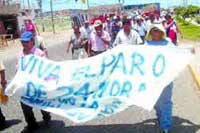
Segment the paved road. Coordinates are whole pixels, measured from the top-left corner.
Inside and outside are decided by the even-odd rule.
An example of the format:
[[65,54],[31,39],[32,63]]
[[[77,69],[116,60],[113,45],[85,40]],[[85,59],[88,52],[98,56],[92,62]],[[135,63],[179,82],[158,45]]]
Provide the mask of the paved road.
[[[138,107],[134,106],[125,111],[118,114],[105,119],[99,120],[95,120],[82,124],[76,124],[61,117],[56,115],[52,115],[52,120],[51,124],[49,128],[43,128],[37,131],[39,133],[75,133],[158,133],[158,127],[155,120],[155,111],[149,112],[144,110]],[[173,98],[174,106],[173,110],[174,114],[174,127],[171,133],[200,133],[200,95],[198,91],[197,87],[187,67],[177,78],[174,83]],[[2,107],[3,111],[7,118],[10,127],[1,132],[3,133],[19,133],[23,130],[25,125],[26,125],[19,102],[19,98],[11,97],[9,103],[5,106]],[[67,37],[53,37],[57,39],[52,39],[48,41],[49,47],[49,54],[51,59],[59,61],[69,59],[71,55],[67,55],[64,50],[67,41]],[[16,59],[12,56],[16,55],[16,52],[5,61],[5,63],[7,70],[7,76],[9,80],[13,78],[15,71],[14,71]],[[43,126],[42,119],[40,112],[36,108],[35,115],[37,119],[41,126]],[[20,51],[19,47],[16,51]]]

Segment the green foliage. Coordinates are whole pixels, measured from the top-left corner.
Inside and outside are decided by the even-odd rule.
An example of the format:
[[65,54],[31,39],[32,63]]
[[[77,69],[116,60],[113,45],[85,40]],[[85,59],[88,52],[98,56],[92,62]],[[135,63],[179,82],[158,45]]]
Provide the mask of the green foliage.
[[182,17],[184,19],[190,17],[194,17],[194,14],[198,13],[200,9],[198,6],[189,5],[191,6],[183,7],[179,7],[175,8],[175,14],[178,16]]
[[199,25],[200,23],[200,17],[196,17],[195,20]]
[[179,26],[184,38],[187,39],[195,41],[199,39],[200,39],[200,27],[187,22],[183,20],[177,19],[175,20],[178,22]]
[[[57,31],[61,31],[66,30],[71,28],[71,21],[70,17],[64,16],[63,17],[59,16],[60,17],[55,17],[54,20],[55,30]],[[41,18],[36,19],[36,24],[39,31],[40,32],[42,32],[42,24],[44,24],[45,30],[46,32],[50,32],[53,31],[51,18],[50,17],[46,17],[42,20]]]
[[197,6],[196,6],[191,5],[187,7],[187,10],[190,15],[194,15],[194,14],[199,12],[200,8]]

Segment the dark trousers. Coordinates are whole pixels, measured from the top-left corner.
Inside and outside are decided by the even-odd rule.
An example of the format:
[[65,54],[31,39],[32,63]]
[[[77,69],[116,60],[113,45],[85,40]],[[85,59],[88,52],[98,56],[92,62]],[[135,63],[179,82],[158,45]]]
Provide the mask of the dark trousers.
[[[21,102],[21,105],[24,116],[26,121],[29,126],[30,124],[30,126],[35,124],[36,122],[36,120],[34,116],[33,109],[33,108]],[[45,121],[49,121],[51,118],[50,113],[45,111],[41,110],[41,112],[43,116],[43,120]]]
[[1,124],[5,122],[5,118],[1,110],[1,107],[0,109],[0,127],[1,125]]
[[95,56],[104,52],[106,51],[95,51],[91,50],[91,57],[94,56]]
[[145,42],[145,36],[140,36],[143,42],[141,43],[144,44]]

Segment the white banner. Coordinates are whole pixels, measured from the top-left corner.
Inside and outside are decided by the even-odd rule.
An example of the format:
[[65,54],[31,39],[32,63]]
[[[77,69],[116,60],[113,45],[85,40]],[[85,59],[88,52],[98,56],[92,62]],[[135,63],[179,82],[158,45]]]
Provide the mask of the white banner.
[[20,59],[18,71],[12,82],[8,86],[5,93],[10,96],[14,94],[21,96],[24,103],[65,117],[75,122],[85,122],[97,118],[103,118],[124,110],[132,105],[136,105],[148,110],[151,110],[154,106],[165,86],[172,82],[179,73],[184,69],[191,59],[193,57],[189,50],[177,48],[170,48],[166,47],[120,45],[97,56],[85,59],[61,62],[56,62],[46,59],[31,55]]

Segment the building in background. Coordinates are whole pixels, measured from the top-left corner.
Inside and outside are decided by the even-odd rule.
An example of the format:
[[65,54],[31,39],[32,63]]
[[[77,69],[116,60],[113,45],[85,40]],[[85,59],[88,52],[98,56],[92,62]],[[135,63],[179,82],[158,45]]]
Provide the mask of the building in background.
[[20,5],[19,1],[5,0],[1,0],[0,3],[0,34],[12,34],[15,38],[19,36],[19,31],[18,20],[17,18],[20,11]]

